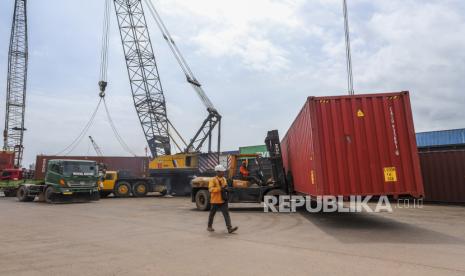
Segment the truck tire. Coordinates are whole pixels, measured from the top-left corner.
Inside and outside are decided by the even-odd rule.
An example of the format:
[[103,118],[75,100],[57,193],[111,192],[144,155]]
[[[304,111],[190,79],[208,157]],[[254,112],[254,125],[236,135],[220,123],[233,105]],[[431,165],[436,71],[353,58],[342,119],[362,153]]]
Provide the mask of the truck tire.
[[137,182],[133,187],[133,192],[134,196],[139,197],[144,197],[147,195],[148,191],[148,187],[147,183],[140,181],[142,182]]
[[197,209],[201,211],[206,211],[210,210],[211,207],[210,202],[210,196],[208,190],[201,190],[197,192],[195,196],[195,200]]
[[131,194],[131,185],[129,182],[121,181],[123,182],[118,182],[115,187],[114,195],[117,197],[129,197]]
[[106,198],[113,192],[100,191],[100,198]]
[[54,189],[52,186],[47,186],[44,192],[44,194],[45,202],[49,204],[50,204],[54,203],[53,199]]
[[101,197],[100,192],[96,191],[94,192],[92,192],[90,199],[90,201],[99,201]]
[[32,202],[35,198],[35,196],[28,196],[28,194],[27,187],[23,186],[20,186],[17,192],[17,199],[21,202]]
[[16,191],[14,190],[4,190],[3,192],[5,197],[15,197],[16,195]]

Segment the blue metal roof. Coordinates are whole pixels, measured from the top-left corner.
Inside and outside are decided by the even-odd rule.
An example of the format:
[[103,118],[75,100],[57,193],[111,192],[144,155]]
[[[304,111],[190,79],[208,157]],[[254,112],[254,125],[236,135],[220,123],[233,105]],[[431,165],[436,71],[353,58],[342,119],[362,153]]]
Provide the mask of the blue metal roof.
[[451,145],[465,145],[465,129],[455,129],[451,130],[436,131],[417,133],[416,136],[417,146],[420,147],[448,146]]

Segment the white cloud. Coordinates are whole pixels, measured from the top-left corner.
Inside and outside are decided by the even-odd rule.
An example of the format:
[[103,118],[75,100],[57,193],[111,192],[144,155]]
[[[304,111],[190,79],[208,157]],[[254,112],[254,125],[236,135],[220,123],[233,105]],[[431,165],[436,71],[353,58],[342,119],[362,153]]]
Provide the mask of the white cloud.
[[288,69],[289,62],[288,51],[273,41],[273,33],[278,29],[286,29],[290,30],[303,29],[297,13],[305,1],[301,0],[293,0],[281,1],[265,0],[249,1],[245,0],[231,1],[221,1],[210,0],[188,1],[174,0],[176,1],[160,1],[164,13],[173,16],[188,16],[192,18],[197,18],[203,23],[199,32],[191,37],[192,41],[200,46],[200,55],[210,55],[217,58],[224,57],[238,58],[246,68],[267,72]]
[[465,49],[465,17],[455,5],[446,5],[441,1],[432,1],[421,4],[417,1],[390,1],[390,5],[382,6],[371,16],[370,20],[363,30],[367,32],[357,34],[363,41],[363,45],[373,44],[379,46],[373,49],[367,47],[359,48],[355,61],[357,63],[356,80],[360,88],[370,88],[390,90],[411,89],[413,100],[417,130],[422,130],[464,127],[459,111],[465,103],[465,95],[459,92],[465,83],[462,77],[465,73],[465,52],[460,49]]

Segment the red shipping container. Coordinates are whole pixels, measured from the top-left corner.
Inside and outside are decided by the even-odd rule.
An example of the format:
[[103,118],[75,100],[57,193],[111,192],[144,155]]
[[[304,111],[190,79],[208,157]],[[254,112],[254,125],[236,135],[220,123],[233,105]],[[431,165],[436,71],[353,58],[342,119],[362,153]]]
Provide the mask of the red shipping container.
[[305,105],[288,131],[281,144],[284,164],[287,172],[292,174],[295,192],[314,196],[325,195],[343,196],[358,195],[389,195],[398,196],[409,195],[422,198],[424,192],[416,143],[413,120],[408,92],[358,95],[353,96],[309,97]]
[[52,156],[38,155],[36,159],[36,163],[34,179],[44,179],[45,175],[47,166],[49,160],[59,159],[70,160],[90,160],[105,164],[107,166],[107,170],[124,172],[136,177],[143,177],[147,176],[148,167],[149,161],[149,157],[117,157],[105,156],[101,157],[93,156]]
[[465,148],[463,147],[445,147],[434,149],[420,149],[419,155],[425,191],[425,201],[430,202],[455,203],[465,203]]
[[14,152],[6,151],[0,151],[0,170],[9,169],[13,169],[14,167],[14,160],[15,154]]

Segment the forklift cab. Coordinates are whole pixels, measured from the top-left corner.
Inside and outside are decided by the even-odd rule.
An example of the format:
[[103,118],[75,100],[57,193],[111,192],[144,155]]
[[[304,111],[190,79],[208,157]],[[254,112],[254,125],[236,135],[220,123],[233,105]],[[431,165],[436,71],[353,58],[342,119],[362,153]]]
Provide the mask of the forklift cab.
[[[264,188],[266,181],[263,172],[261,164],[261,159],[260,155],[252,155],[239,155],[233,156],[232,161],[230,166],[228,188],[229,193],[230,197],[230,202],[248,202],[252,203],[261,202],[265,188]],[[240,168],[244,159],[248,164],[249,170],[252,176],[258,179],[260,183],[252,183],[251,181],[244,179],[240,173]]]

